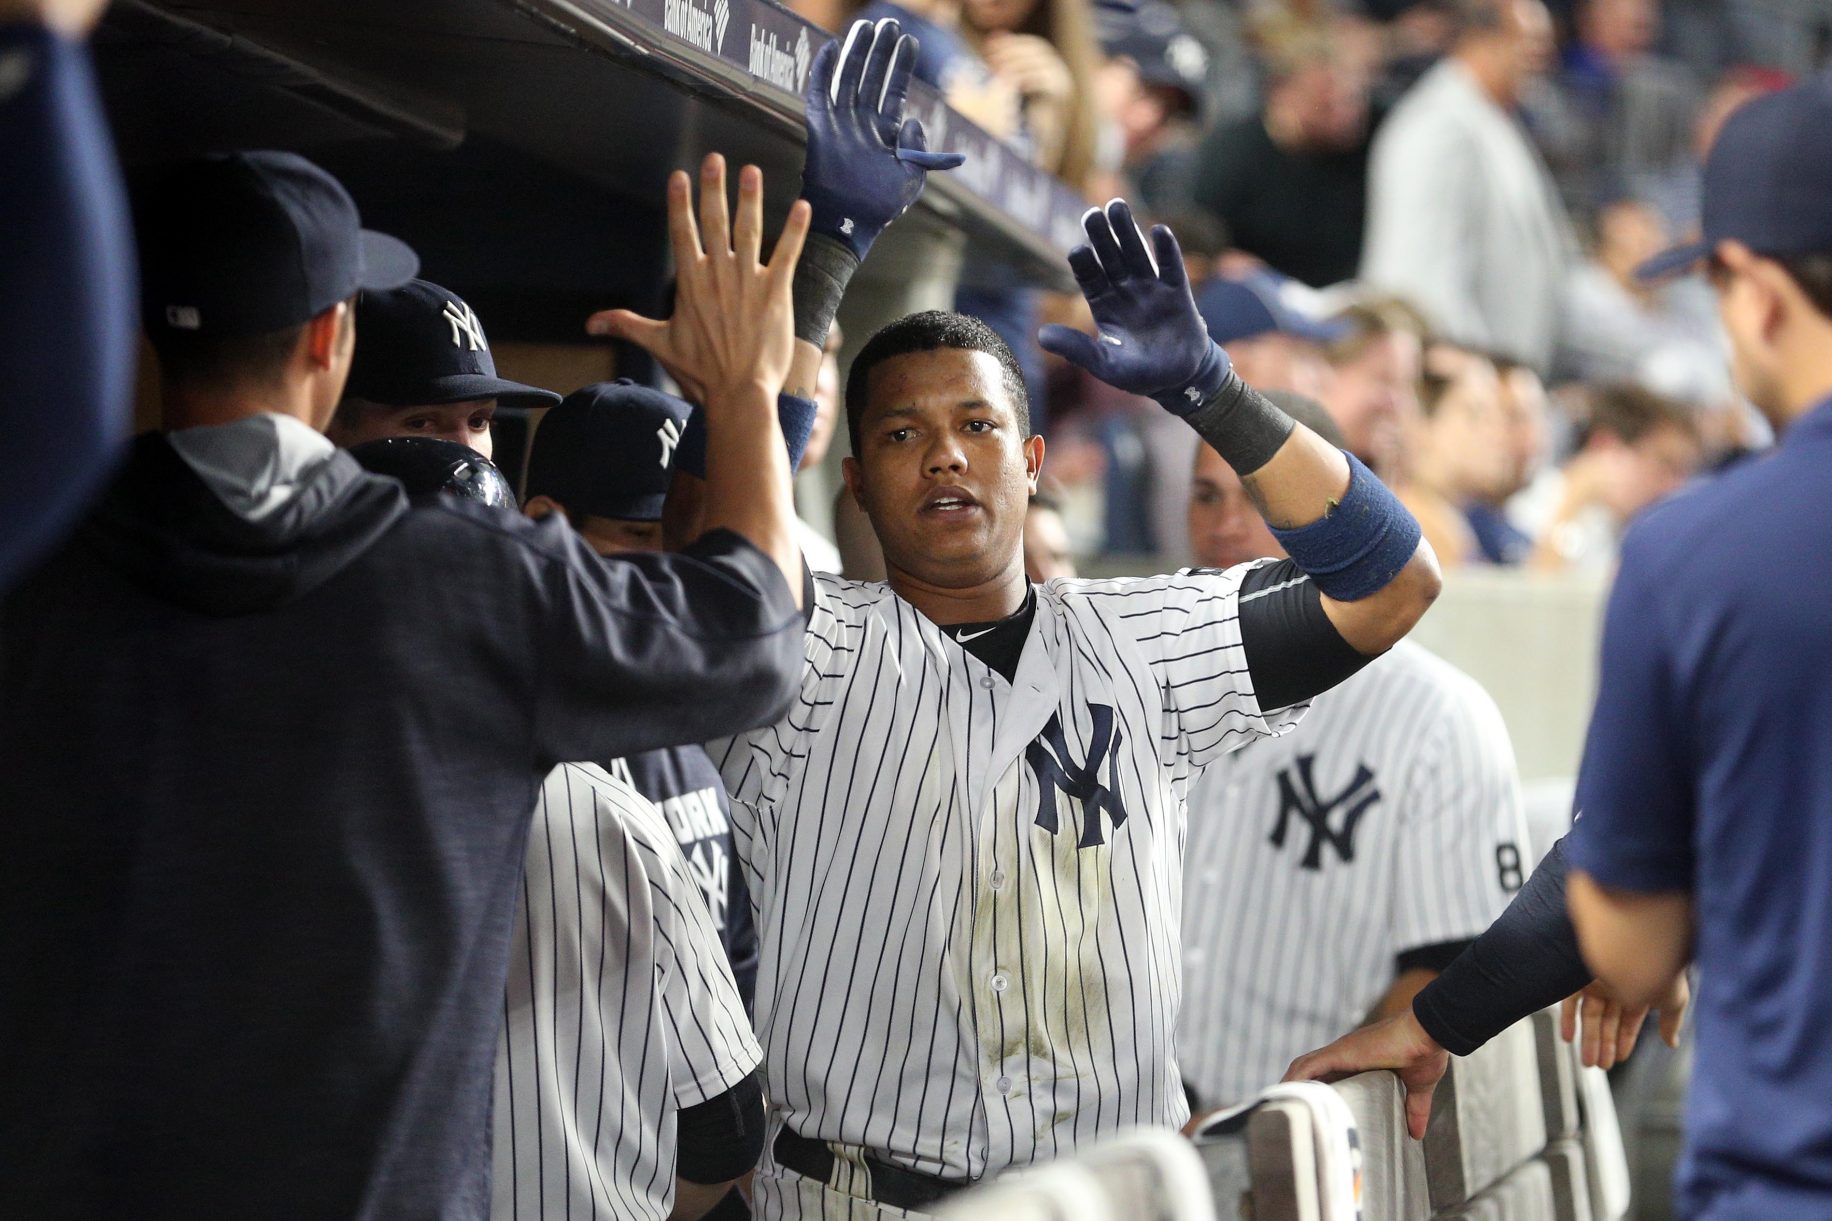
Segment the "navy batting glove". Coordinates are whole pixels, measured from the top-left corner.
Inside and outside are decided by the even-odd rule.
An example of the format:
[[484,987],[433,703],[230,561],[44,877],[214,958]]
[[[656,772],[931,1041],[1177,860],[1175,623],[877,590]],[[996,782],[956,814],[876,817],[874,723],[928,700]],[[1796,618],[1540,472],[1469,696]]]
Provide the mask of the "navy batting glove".
[[896,19],[854,22],[842,44],[832,40],[822,47],[813,63],[805,98],[808,141],[803,172],[802,196],[813,210],[811,233],[835,238],[862,261],[876,237],[918,199],[927,171],[952,169],[966,160],[961,154],[928,152],[921,122],[902,116],[919,43],[903,33]]
[[1179,417],[1189,415],[1217,393],[1227,381],[1232,367],[1226,353],[1211,338],[1193,300],[1178,242],[1166,226],[1154,226],[1155,265],[1127,202],[1115,199],[1104,209],[1090,209],[1082,219],[1090,243],[1072,250],[1067,259],[1097,323],[1098,340],[1066,326],[1048,325],[1039,332],[1039,344],[1118,389],[1153,398]]

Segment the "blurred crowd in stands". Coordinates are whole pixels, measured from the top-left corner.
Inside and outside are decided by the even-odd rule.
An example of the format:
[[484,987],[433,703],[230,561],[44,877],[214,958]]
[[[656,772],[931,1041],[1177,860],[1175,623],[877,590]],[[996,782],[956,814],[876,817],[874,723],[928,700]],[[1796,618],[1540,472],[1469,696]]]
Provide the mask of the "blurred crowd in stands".
[[[1017,143],[1097,204],[1123,194],[1179,233],[1209,325],[1254,386],[1299,391],[1324,401],[1361,457],[1401,490],[1445,562],[1607,572],[1626,521],[1700,470],[1770,444],[1768,427],[1734,392],[1708,286],[1697,277],[1644,286],[1630,274],[1641,261],[1699,228],[1701,162],[1731,110],[1832,60],[1832,8],[1817,0],[1342,0],[1145,1],[1134,11],[1081,0],[874,0],[861,11],[838,0],[794,0],[798,12],[836,30],[854,15],[896,15],[924,39],[918,71],[964,115]],[[1051,449],[1050,465],[1074,554],[1189,556],[1184,514],[1195,437],[1148,403],[1104,388],[1035,348],[1037,321],[1076,321],[1081,299],[1018,288],[997,269],[983,269],[961,288],[956,307],[989,320],[1022,357]]]

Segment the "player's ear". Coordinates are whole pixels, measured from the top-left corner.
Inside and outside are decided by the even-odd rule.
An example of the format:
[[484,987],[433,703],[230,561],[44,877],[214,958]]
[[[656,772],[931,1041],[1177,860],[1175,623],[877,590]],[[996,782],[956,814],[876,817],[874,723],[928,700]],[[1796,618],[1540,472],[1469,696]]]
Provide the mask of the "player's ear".
[[538,520],[555,513],[564,514],[565,510],[561,503],[549,496],[543,494],[530,497],[523,506],[525,515],[532,519]]
[[1034,435],[1026,440],[1023,445],[1026,463],[1028,491],[1032,496],[1037,493],[1044,459],[1045,443],[1042,435]]
[[336,363],[344,336],[347,316],[352,312],[349,302],[339,301],[312,318],[305,324],[304,343],[307,355],[314,368],[329,369]]
[[857,507],[863,511],[865,507],[862,497],[862,467],[855,457],[847,456],[842,460],[842,475],[848,493]]

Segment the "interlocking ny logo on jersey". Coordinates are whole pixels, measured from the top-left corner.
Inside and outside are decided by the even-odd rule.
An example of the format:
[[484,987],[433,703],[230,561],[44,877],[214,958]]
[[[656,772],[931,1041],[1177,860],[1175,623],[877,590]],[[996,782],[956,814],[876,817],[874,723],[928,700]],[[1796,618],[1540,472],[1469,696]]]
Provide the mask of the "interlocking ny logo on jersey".
[[450,326],[452,342],[455,347],[463,347],[468,338],[470,351],[488,350],[480,320],[469,305],[448,300],[444,305],[443,316]]
[[[1274,847],[1283,848],[1294,815],[1310,828],[1310,840],[1299,863],[1302,869],[1321,871],[1324,844],[1333,848],[1343,863],[1352,862],[1354,853],[1354,835],[1360,819],[1382,795],[1374,783],[1374,775],[1365,764],[1359,764],[1355,776],[1343,790],[1331,798],[1321,799],[1318,795],[1313,773],[1314,755],[1299,755],[1296,761],[1297,780],[1294,784],[1290,768],[1279,771],[1280,810],[1270,840]],[[1343,811],[1340,828],[1331,828],[1331,817],[1339,810]]]
[[[1116,830],[1126,821],[1127,813],[1116,789],[1115,762],[1123,741],[1123,733],[1114,723],[1113,709],[1103,704],[1088,704],[1092,727],[1086,764],[1075,764],[1067,745],[1059,714],[1053,716],[1040,735],[1026,747],[1026,758],[1037,779],[1039,795],[1036,825],[1055,835],[1060,832],[1056,790],[1080,802],[1083,810],[1083,830],[1076,847],[1084,848],[1105,843],[1101,817],[1103,810]],[[1098,782],[1102,762],[1107,766],[1107,784]]]

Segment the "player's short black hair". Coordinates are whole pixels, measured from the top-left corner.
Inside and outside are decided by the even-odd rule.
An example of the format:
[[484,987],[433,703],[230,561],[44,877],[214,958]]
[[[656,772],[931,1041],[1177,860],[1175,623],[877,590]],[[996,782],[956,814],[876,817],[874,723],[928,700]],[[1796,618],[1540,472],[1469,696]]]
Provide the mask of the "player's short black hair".
[[303,324],[248,336],[221,337],[201,332],[180,331],[167,328],[149,328],[148,340],[157,355],[163,376],[178,384],[221,384],[229,382],[266,383],[277,379],[298,345],[305,328]]
[[860,453],[860,423],[866,406],[868,378],[872,368],[886,360],[908,354],[948,348],[988,353],[1000,363],[1003,387],[1009,398],[1023,438],[1031,436],[1028,396],[1021,367],[1011,349],[999,335],[978,318],[948,311],[931,310],[908,315],[873,333],[854,359],[846,379],[845,404],[849,439],[854,456]]
[[1787,274],[1808,298],[1816,311],[1827,319],[1832,319],[1832,253],[1817,253],[1780,258],[1780,263]]
[[[278,380],[310,322],[252,335],[224,337],[201,331],[186,331],[163,326],[147,328],[147,338],[157,357],[162,375],[174,383],[214,385],[236,382],[263,384]],[[354,324],[356,296],[345,300],[347,307],[341,320],[338,339],[341,344]]]

